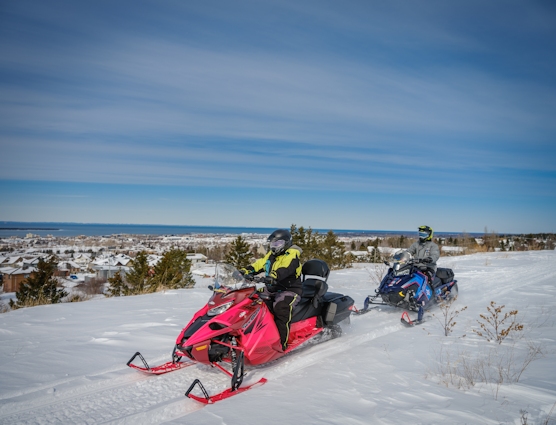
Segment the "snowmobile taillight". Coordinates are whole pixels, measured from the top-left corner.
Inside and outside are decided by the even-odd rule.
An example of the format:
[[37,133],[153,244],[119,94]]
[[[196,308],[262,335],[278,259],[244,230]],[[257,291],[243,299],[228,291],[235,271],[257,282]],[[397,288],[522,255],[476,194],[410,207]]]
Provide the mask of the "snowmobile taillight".
[[224,312],[230,308],[233,304],[235,302],[231,301],[229,302],[221,305],[208,310],[207,313],[208,316],[215,316],[220,314]]

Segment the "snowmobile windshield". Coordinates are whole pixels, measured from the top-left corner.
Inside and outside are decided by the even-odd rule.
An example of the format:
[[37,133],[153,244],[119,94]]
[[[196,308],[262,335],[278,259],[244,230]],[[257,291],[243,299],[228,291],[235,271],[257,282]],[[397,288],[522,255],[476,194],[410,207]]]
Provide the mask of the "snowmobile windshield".
[[255,282],[250,282],[244,279],[243,275],[233,266],[229,264],[223,263],[218,263],[216,266],[216,272],[215,279],[214,290],[224,290],[233,291],[246,288],[255,286]]
[[401,251],[397,253],[396,253],[393,258],[393,265],[392,267],[395,273],[403,269],[411,261],[412,257],[410,253],[406,251]]

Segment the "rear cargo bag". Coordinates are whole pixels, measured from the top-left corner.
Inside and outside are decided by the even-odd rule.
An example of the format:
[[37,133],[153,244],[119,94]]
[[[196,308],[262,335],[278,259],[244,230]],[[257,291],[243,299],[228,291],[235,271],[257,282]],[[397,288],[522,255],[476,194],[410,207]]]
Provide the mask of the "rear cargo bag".
[[323,319],[326,325],[335,325],[349,317],[354,301],[351,297],[345,295],[332,293],[326,293],[323,298],[324,306],[323,315]]
[[452,269],[446,268],[438,268],[436,272],[436,276],[442,281],[443,285],[452,281],[454,277],[454,273]]

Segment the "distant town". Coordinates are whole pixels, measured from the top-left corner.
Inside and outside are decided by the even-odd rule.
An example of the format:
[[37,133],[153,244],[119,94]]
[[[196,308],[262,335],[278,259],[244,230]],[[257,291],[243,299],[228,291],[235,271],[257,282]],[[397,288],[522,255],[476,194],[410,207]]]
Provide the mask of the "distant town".
[[[187,257],[192,263],[192,272],[197,273],[208,264],[223,260],[229,246],[239,235],[251,246],[253,256],[264,254],[267,234],[250,233],[236,234],[139,235],[125,234],[116,234],[108,236],[91,236],[57,237],[52,235],[40,236],[30,232],[23,237],[10,236],[0,239],[0,276],[3,293],[16,292],[20,284],[34,272],[39,259],[54,256],[58,263],[57,275],[63,285],[69,287],[81,285],[86,292],[98,293],[98,288],[117,272],[127,273],[137,253],[144,252],[148,254],[149,265],[154,266],[166,251],[177,248],[188,252]],[[502,236],[492,233],[477,237],[463,234],[434,239],[441,247],[442,255],[460,255],[483,251],[497,251],[555,249],[556,238],[555,234]],[[376,262],[377,257],[382,261],[399,249],[408,247],[415,239],[403,235],[389,235],[375,236],[356,234],[337,237],[345,246],[346,255],[350,255],[353,262]]]

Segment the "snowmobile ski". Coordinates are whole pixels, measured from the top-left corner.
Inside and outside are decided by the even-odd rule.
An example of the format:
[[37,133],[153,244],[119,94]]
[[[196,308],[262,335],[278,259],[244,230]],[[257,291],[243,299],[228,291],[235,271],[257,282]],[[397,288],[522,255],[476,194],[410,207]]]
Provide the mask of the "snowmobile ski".
[[406,312],[405,310],[400,319],[401,323],[409,327],[413,327],[416,325],[418,325],[424,322],[424,319],[420,320],[414,320],[416,321],[411,320],[407,311]]
[[[148,373],[158,375],[170,372],[184,368],[195,364],[195,362],[189,361],[170,361],[158,366],[150,367],[140,352],[136,352],[132,358],[128,361],[127,366],[145,373]],[[132,364],[136,357],[140,358],[145,367]]]
[[[352,308],[352,310],[353,314],[358,315],[362,315],[367,313],[372,310],[379,308],[378,306],[383,305],[389,305],[383,302],[376,302],[375,299],[377,298],[378,294],[376,295],[370,295],[365,299],[363,308],[360,310],[355,307],[355,304]],[[369,306],[373,304],[377,306],[371,307]]]
[[403,324],[410,327],[414,326],[415,324],[410,318],[407,312],[405,310],[402,315],[400,320],[402,324]]
[[[226,399],[244,392],[252,388],[262,385],[267,382],[267,378],[261,378],[260,380],[250,385],[237,388],[238,389],[229,388],[217,394],[210,396],[207,391],[204,387],[199,379],[195,379],[194,381],[184,395],[187,397],[203,404],[213,404],[219,401]],[[198,396],[191,393],[195,386],[198,385],[202,392],[203,396]]]
[[367,313],[373,310],[379,308],[377,307],[370,307],[364,308],[360,310],[353,306],[352,313],[356,315],[362,315]]

